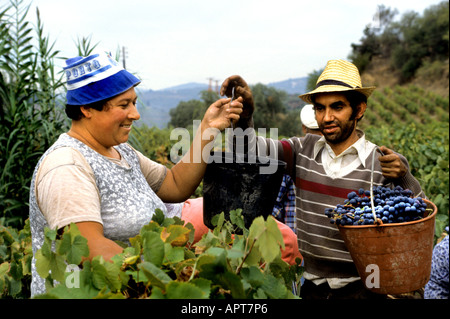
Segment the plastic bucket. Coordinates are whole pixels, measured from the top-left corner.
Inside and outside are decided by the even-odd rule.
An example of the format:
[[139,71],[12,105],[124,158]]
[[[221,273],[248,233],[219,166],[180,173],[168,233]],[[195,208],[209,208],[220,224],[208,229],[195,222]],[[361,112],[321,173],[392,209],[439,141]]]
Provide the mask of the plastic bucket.
[[424,199],[429,209],[434,210],[430,215],[420,220],[404,223],[385,224],[379,225],[345,226],[339,226],[340,232],[361,278],[367,289],[380,294],[400,294],[414,291],[425,286],[430,277],[434,234],[435,220],[437,209],[434,203]]
[[224,152],[212,154],[206,169],[203,181],[203,219],[206,226],[212,229],[211,219],[216,215],[224,211],[225,219],[229,220],[229,211],[241,208],[244,219],[245,225],[248,229],[252,222],[256,217],[261,216],[265,218],[271,214],[279,191],[286,164],[285,162],[261,156],[250,157],[242,154],[236,154]]

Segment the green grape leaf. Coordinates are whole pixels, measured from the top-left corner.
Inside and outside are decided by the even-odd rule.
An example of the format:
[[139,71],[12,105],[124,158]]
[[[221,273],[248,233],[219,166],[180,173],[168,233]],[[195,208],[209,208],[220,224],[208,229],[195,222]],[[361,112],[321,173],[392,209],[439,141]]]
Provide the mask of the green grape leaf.
[[164,244],[165,252],[165,256],[164,263],[170,263],[172,264],[177,263],[184,260],[184,247],[173,247],[170,243],[166,243]]
[[189,282],[201,289],[204,296],[207,298],[209,297],[211,290],[211,281],[203,278],[197,278],[192,280]]
[[151,262],[145,261],[139,265],[140,268],[150,282],[152,286],[155,286],[160,288],[163,290],[165,290],[168,283],[172,281],[172,280],[163,270],[159,268]]
[[80,235],[74,235],[71,228],[68,232],[64,232],[63,237],[59,244],[58,249],[58,254],[66,255],[67,261],[71,264],[75,264],[77,265],[81,263],[83,256],[88,258],[89,254],[89,249],[87,243],[87,239]]
[[167,291],[166,295],[168,299],[205,299],[209,297],[205,294],[203,290],[197,286],[193,284],[188,282],[183,282],[173,281],[167,284]]
[[96,288],[100,290],[106,287],[114,291],[120,290],[121,286],[121,282],[119,273],[121,269],[114,264],[110,262],[105,261],[102,256],[97,256],[93,258],[91,263],[92,267],[92,280],[93,284]]
[[164,247],[164,243],[159,234],[155,232],[151,231],[147,231],[142,234],[143,242],[143,252],[144,260],[152,263],[157,266],[161,266],[164,259],[165,250]]

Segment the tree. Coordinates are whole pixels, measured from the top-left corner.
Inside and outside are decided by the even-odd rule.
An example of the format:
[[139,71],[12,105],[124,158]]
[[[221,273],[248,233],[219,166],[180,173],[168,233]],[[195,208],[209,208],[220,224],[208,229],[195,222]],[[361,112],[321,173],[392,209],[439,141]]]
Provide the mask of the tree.
[[449,52],[449,1],[444,1],[439,4],[431,6],[425,10],[422,16],[414,11],[405,12],[399,22],[395,22],[394,18],[398,12],[384,6],[379,6],[376,16],[378,22],[376,26],[369,25],[364,29],[360,44],[352,44],[352,51],[349,57],[362,73],[374,57],[391,58],[391,63],[394,68],[400,71],[401,75],[401,80],[404,82],[408,81],[414,77],[418,69],[423,65],[424,61],[431,63],[437,60],[447,60]]
[[[374,57],[375,56],[389,54],[392,41],[396,42],[396,38],[391,37],[390,27],[394,18],[398,13],[397,9],[391,10],[392,9],[380,4],[374,17],[374,25],[368,24],[363,31],[364,36],[360,40],[361,44],[351,44],[352,48],[352,52],[349,57],[362,73]],[[383,38],[389,41],[382,41]]]
[[279,119],[279,114],[286,112],[285,102],[288,94],[284,91],[282,91],[259,83],[251,87],[254,99],[255,111],[253,115],[255,129],[262,128],[273,128],[278,127]]
[[187,101],[181,101],[177,106],[169,111],[169,114],[171,118],[167,126],[179,127],[183,127],[185,128],[192,127],[194,120],[201,120],[208,107],[220,98],[216,92],[212,91],[201,91],[201,101],[194,99]]
[[308,74],[307,85],[306,90],[307,88],[307,92],[314,90],[316,86],[317,81],[324,69],[319,69],[321,70],[315,70]]

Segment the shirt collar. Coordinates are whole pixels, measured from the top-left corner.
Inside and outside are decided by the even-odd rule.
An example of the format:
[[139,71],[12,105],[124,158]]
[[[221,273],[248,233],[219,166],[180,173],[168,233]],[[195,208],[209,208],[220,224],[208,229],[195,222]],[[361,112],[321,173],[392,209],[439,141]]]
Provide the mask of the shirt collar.
[[[367,152],[369,151],[366,147],[366,141],[364,132],[358,129],[357,132],[359,139],[338,156],[343,156],[349,154],[354,154],[356,153],[361,163],[365,168],[365,160],[367,157]],[[336,156],[329,145],[328,145],[324,136],[323,136],[314,144],[314,159],[317,155],[324,148],[332,158],[335,158]]]

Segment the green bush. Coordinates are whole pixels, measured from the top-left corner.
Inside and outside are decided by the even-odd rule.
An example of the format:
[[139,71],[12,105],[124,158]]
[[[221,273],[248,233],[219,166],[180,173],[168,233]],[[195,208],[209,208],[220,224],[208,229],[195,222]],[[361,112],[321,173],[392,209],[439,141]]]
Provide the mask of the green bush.
[[19,231],[13,228],[0,225],[0,298],[13,298],[20,299],[29,298],[30,294],[31,274],[31,262],[32,258],[31,237],[30,229],[28,220],[26,220],[24,228]]
[[[156,210],[153,220],[142,228],[138,236],[130,239],[131,246],[112,258],[112,262],[108,262],[99,256],[81,263],[83,256],[88,256],[89,252],[86,239],[81,236],[75,224],[66,227],[60,238],[54,230],[45,229],[45,243],[36,255],[36,268],[41,277],[47,278],[47,293],[35,297],[38,298],[84,299],[113,298],[187,299],[272,298],[296,298],[292,292],[292,283],[299,280],[302,268],[298,264],[290,266],[282,260],[280,248],[284,247],[283,238],[275,220],[270,216],[266,221],[261,217],[255,219],[250,228],[245,230],[241,210],[230,211],[231,221],[225,221],[224,214],[217,215],[214,221],[215,229],[205,234],[199,242],[192,246],[194,230],[191,224],[184,225],[183,221],[178,218],[165,218],[162,211]],[[243,231],[242,235],[235,234],[237,229]],[[55,279],[60,283],[52,284]]]
[[389,148],[404,155],[409,161],[411,172],[419,181],[426,195],[438,207],[438,213],[436,225],[436,237],[440,236],[445,226],[448,226],[449,218],[449,123],[436,123],[429,125],[418,125],[412,124],[406,125],[399,123],[390,126],[384,125],[366,129],[367,138],[371,141],[379,145],[385,145]]
[[[34,30],[25,19],[28,12],[29,6],[22,9],[22,1],[12,0],[9,6],[0,12],[1,37],[0,42],[0,153],[0,166],[2,170],[0,177],[0,223],[18,228],[23,226],[24,221],[28,215],[29,186],[35,166],[39,158],[56,139],[66,126],[61,106],[62,102],[59,96],[63,87],[62,74],[55,75],[53,61],[58,52],[54,50],[47,37],[43,36],[43,27],[37,10],[37,24]],[[33,46],[33,40],[37,41],[37,46]]]

